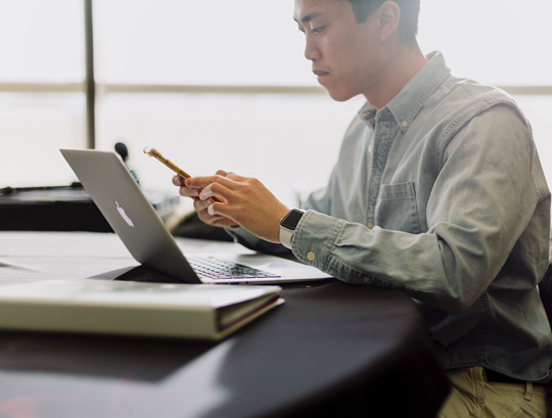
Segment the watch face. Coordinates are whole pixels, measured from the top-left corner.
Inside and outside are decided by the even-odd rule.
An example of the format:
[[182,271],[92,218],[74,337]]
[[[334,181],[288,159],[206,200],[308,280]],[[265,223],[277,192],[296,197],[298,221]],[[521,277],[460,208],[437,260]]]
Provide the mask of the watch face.
[[286,228],[288,229],[295,230],[296,227],[304,213],[300,211],[293,209],[287,215],[282,221],[281,225]]

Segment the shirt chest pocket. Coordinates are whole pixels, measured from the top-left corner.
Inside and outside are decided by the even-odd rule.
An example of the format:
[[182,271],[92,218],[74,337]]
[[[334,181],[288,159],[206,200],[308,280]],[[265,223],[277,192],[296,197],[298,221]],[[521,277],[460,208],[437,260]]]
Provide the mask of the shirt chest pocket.
[[381,185],[379,194],[375,210],[375,225],[385,229],[405,232],[419,234],[421,231],[418,214],[414,183],[410,181],[404,183]]

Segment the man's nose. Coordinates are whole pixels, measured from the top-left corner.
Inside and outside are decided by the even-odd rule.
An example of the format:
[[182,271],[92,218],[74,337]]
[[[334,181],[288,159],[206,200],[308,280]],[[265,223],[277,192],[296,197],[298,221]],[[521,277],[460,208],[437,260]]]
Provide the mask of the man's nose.
[[316,43],[312,38],[311,36],[307,36],[306,39],[306,43],[304,55],[307,60],[315,61],[319,59],[320,57],[320,52]]

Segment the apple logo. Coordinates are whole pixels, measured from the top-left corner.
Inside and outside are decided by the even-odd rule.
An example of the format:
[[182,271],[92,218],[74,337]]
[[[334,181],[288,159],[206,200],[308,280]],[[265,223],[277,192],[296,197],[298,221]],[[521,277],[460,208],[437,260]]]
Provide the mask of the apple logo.
[[129,226],[134,227],[134,225],[132,221],[128,216],[125,211],[119,204],[116,200],[116,202],[117,210],[120,214],[122,218],[126,221]]

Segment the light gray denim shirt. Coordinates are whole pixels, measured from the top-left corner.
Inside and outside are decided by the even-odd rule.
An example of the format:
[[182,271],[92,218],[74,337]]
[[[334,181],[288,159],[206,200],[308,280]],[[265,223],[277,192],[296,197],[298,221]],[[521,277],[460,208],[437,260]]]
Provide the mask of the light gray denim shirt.
[[530,126],[512,98],[501,90],[452,76],[441,53],[429,54],[427,64],[386,107],[378,111],[366,103],[347,130],[337,162],[327,187],[312,194],[305,205],[308,210],[299,223],[292,239],[293,254],[300,260],[349,283],[372,285],[403,290],[416,301],[430,327],[443,368],[482,366],[515,378],[531,381],[547,381],[552,359],[552,335],[537,289],[549,262],[550,195],[533,140]]

